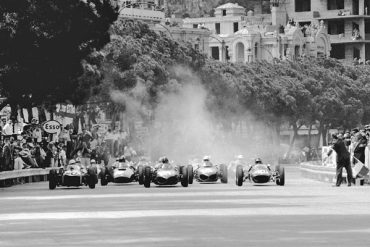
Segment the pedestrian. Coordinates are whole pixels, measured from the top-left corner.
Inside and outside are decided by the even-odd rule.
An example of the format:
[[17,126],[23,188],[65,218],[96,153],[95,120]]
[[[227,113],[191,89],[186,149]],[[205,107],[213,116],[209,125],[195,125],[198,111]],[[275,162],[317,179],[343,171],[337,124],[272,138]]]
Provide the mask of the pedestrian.
[[352,171],[350,161],[350,154],[343,140],[339,138],[336,134],[333,134],[332,137],[333,139],[333,143],[327,155],[328,156],[323,159],[325,160],[330,156],[333,151],[333,150],[337,153],[336,180],[336,185],[334,185],[338,187],[341,185],[343,178],[342,179],[342,174],[343,168],[345,168],[347,173],[347,178],[348,186],[352,186],[351,185],[353,179],[352,175]]

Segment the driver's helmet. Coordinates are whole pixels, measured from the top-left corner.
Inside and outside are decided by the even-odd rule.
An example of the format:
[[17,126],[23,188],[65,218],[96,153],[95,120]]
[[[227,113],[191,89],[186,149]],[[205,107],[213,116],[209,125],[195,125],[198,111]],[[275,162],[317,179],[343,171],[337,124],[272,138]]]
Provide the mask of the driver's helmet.
[[124,155],[120,156],[116,161],[121,162],[119,163],[126,162],[126,159]]
[[207,162],[205,161],[210,161],[210,156],[204,156],[203,159],[203,161]]
[[260,158],[256,158],[255,160],[255,164],[262,164],[262,160]]
[[163,157],[161,157],[159,161],[159,162],[164,164],[168,164],[169,162],[168,158],[165,156]]
[[68,164],[71,165],[77,164],[75,163],[77,162],[73,159],[71,159]]

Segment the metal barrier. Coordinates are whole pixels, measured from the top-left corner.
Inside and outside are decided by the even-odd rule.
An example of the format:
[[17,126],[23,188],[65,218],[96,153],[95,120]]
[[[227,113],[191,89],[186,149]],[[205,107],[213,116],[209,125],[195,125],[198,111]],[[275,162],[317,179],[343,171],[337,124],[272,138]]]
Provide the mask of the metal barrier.
[[51,170],[56,169],[58,168],[49,168],[41,169],[43,168],[39,168],[35,169],[28,169],[20,170],[6,171],[0,172],[0,187],[9,186],[13,185],[13,180],[21,178],[23,178],[22,181],[24,183],[30,183],[34,182],[47,181],[47,177],[50,171]]

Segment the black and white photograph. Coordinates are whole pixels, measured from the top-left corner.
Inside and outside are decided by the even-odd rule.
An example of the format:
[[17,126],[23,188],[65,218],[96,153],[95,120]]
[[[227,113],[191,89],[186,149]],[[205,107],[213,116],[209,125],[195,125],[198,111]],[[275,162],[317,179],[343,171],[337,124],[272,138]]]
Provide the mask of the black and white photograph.
[[370,0],[20,0],[0,0],[0,247],[99,247],[103,246],[152,247],[370,247]]

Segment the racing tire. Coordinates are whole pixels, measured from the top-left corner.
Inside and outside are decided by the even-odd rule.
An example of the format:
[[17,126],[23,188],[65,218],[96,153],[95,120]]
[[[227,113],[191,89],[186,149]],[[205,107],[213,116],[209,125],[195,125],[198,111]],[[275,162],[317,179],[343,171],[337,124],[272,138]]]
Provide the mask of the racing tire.
[[104,166],[104,168],[102,168],[100,174],[100,178],[101,186],[107,186],[108,182],[107,176],[106,172],[107,174],[107,170]]
[[187,167],[182,167],[181,183],[182,186],[184,187],[188,187],[189,181],[189,175]]
[[236,168],[236,185],[238,186],[242,186],[243,184],[243,179],[244,175],[243,172],[243,167],[242,165],[238,165]]
[[193,166],[192,165],[188,165],[187,170],[188,168],[188,176],[189,180],[188,182],[189,184],[193,184],[193,180],[194,176]]
[[285,184],[285,171],[284,167],[283,167],[279,165],[278,165],[276,169],[279,175],[279,179],[276,180],[276,184],[280,186],[284,186]]
[[151,178],[151,168],[148,166],[147,165],[144,169],[144,176],[143,183],[145,188],[150,188]]
[[51,170],[49,173],[49,178],[48,176],[49,184],[49,188],[50,190],[54,190],[56,188],[57,184],[57,175],[55,170]]
[[221,164],[220,166],[221,176],[221,183],[228,183],[228,170],[226,165],[225,164]]
[[139,165],[138,168],[138,179],[139,185],[143,185],[144,183],[144,167],[143,165]]
[[88,178],[87,176],[88,180],[88,185],[90,189],[94,189],[96,184],[97,184],[98,180],[98,177],[96,173],[96,169],[93,167],[89,167],[88,170]]

